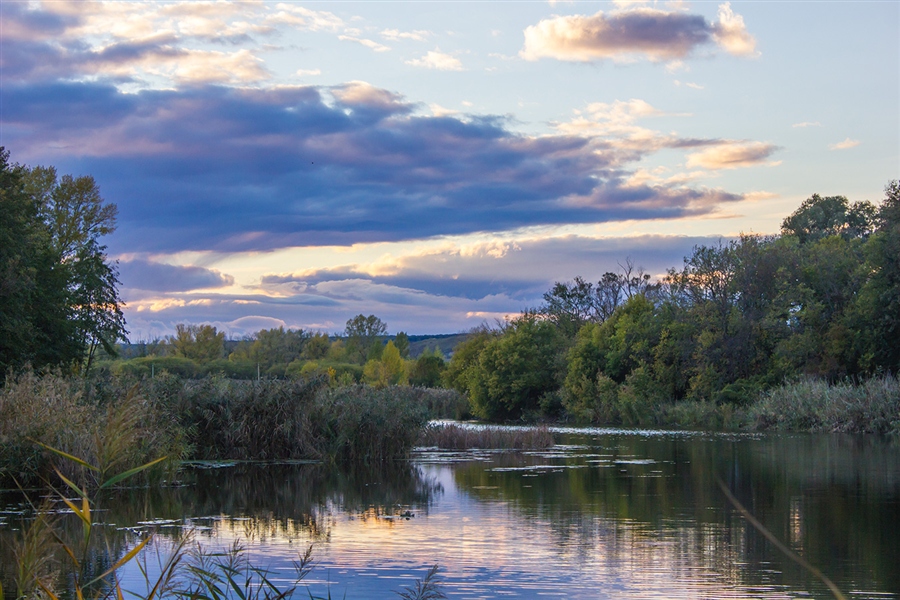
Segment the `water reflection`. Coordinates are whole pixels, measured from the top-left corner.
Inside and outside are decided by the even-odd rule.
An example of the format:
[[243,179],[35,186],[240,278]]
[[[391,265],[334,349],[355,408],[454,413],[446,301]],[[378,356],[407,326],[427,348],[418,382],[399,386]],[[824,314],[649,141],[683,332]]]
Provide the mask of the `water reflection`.
[[[124,526],[156,529],[163,540],[177,540],[188,527],[205,543],[226,545],[239,538],[247,541],[253,561],[287,572],[296,553],[312,542],[318,565],[309,583],[314,594],[324,593],[330,584],[334,596],[352,598],[396,598],[393,592],[438,562],[441,566],[447,595],[454,598],[541,597],[559,598],[636,597],[828,597],[825,586],[779,552],[731,508],[714,481],[717,476],[777,536],[855,598],[882,597],[900,592],[900,447],[872,437],[828,436],[739,436],[589,430],[560,432],[561,444],[547,452],[419,452],[412,461],[390,469],[348,471],[298,464],[239,464],[217,469],[202,464],[185,471],[181,487],[128,491],[106,501],[108,522],[116,523],[117,552],[124,551],[131,538]],[[23,515],[0,514],[0,564],[9,565],[10,537]],[[76,523],[63,523],[77,534]]]

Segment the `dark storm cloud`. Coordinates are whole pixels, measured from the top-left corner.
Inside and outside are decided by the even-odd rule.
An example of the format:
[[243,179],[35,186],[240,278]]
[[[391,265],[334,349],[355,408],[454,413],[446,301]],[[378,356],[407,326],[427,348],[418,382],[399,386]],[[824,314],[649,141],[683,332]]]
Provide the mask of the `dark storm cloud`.
[[103,83],[58,83],[9,85],[2,88],[4,143],[18,162],[56,165],[61,172],[89,173],[98,180],[105,198],[119,205],[120,227],[110,247],[129,251],[224,250],[265,250],[289,245],[338,244],[502,230],[520,226],[685,216],[712,212],[719,203],[740,200],[742,196],[707,189],[629,185],[616,149],[602,148],[590,138],[573,135],[530,137],[513,133],[498,119],[415,116],[414,106],[395,94],[357,82],[329,90],[310,87],[240,89],[212,86],[124,94]]
[[177,266],[153,262],[139,259],[118,263],[120,279],[124,288],[149,291],[172,292],[189,291],[199,289],[219,288],[229,286],[234,283],[234,278],[230,275],[214,270],[195,266]]

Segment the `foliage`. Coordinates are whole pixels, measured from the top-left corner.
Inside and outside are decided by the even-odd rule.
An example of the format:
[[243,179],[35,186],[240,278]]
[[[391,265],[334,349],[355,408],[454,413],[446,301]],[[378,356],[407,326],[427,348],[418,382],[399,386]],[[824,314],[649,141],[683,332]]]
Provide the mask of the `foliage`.
[[109,263],[99,238],[115,230],[116,206],[103,201],[93,177],[60,177],[52,167],[28,168],[9,164],[9,153],[0,146],[0,334],[0,372],[5,376],[9,367],[19,371],[29,364],[33,367],[58,366],[88,372],[98,347],[114,354],[114,343],[126,335],[115,267]]
[[399,351],[391,340],[384,347],[380,359],[369,359],[364,368],[364,378],[366,382],[377,388],[382,388],[393,385],[408,385],[408,375],[406,365],[402,358]]
[[262,370],[267,370],[277,365],[286,365],[300,357],[310,336],[301,329],[290,329],[286,330],[282,327],[257,331],[251,339],[243,342],[228,356],[229,360],[252,362],[260,365]]
[[397,333],[393,341],[400,354],[401,358],[406,359],[410,358],[410,341],[408,335],[403,331]]
[[431,388],[440,387],[442,380],[443,373],[446,368],[446,363],[443,357],[437,354],[426,350],[415,360],[409,374],[409,378],[410,384]]
[[225,350],[224,346],[225,336],[224,332],[218,332],[216,327],[209,325],[199,325],[177,324],[175,336],[167,336],[166,341],[175,356],[186,358],[196,361],[208,361],[223,358]]
[[510,322],[502,336],[488,338],[476,361],[472,362],[463,376],[474,415],[486,419],[514,419],[538,410],[542,395],[559,388],[564,368],[563,355],[565,340],[553,323],[529,315],[525,315]]
[[[544,296],[544,305],[497,331],[479,331],[458,347],[444,374],[444,383],[468,394],[474,414],[487,419],[515,418],[537,412],[552,417],[560,398],[567,414],[579,420],[603,423],[650,424],[670,419],[674,415],[706,415],[720,423],[732,423],[766,391],[803,376],[813,376],[832,384],[847,378],[867,378],[900,370],[900,235],[900,182],[889,183],[879,208],[867,202],[850,203],[844,196],[812,196],[784,221],[781,236],[742,235],[733,240],[695,247],[680,269],[671,268],[661,281],[653,283],[628,261],[619,274],[607,273],[596,285],[577,277],[573,283],[557,283]],[[554,344],[558,356],[565,352],[565,374],[560,395],[555,374],[541,367],[554,364]],[[553,324],[565,342],[561,344],[525,332],[539,330],[538,322]],[[535,395],[537,372],[547,386]],[[673,402],[695,407],[688,410],[671,410]]]
[[351,359],[361,363],[368,359],[380,357],[381,346],[380,339],[387,332],[387,325],[379,318],[374,315],[365,316],[360,314],[347,321],[344,333],[347,341],[346,352]]
[[[90,473],[65,460],[44,451],[40,445],[54,447],[66,453],[79,456],[99,467],[101,475],[110,477],[148,461],[155,456],[168,456],[176,462],[190,451],[183,430],[174,424],[162,404],[126,381],[115,382],[108,390],[100,390],[99,382],[92,387],[82,380],[51,374],[40,376],[24,373],[7,383],[0,394],[0,480],[8,485],[12,477],[24,482],[37,477],[48,477],[55,468],[71,479],[92,478]],[[174,461],[167,466],[174,468]]]

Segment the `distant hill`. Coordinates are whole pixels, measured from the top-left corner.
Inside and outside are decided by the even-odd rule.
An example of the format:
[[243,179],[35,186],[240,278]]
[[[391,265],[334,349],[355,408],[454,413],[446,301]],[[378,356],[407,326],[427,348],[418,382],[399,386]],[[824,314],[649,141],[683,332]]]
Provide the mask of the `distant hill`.
[[432,350],[436,347],[440,348],[445,357],[449,358],[457,344],[461,343],[469,337],[470,333],[459,333],[455,334],[425,335],[409,335],[410,347],[410,357],[415,358],[422,354],[427,348]]

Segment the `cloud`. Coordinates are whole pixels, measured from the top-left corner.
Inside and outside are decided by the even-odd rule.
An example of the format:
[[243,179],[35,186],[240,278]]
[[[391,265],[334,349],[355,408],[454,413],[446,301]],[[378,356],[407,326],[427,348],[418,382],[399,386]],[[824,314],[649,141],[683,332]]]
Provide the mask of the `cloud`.
[[348,35],[339,35],[338,38],[343,41],[348,41],[360,44],[377,52],[386,52],[390,50],[390,47],[384,45],[369,39],[355,37]]
[[792,127],[795,128],[818,127],[822,126],[820,122],[817,121],[813,122],[801,122],[793,124]]
[[432,32],[425,30],[417,30],[409,32],[402,32],[397,29],[385,29],[380,32],[381,36],[392,41],[410,40],[423,42],[433,35]]
[[739,194],[663,181],[637,185],[629,180],[636,163],[661,148],[697,148],[715,142],[642,133],[633,120],[663,112],[641,101],[590,105],[594,129],[581,133],[573,129],[542,137],[515,133],[498,117],[417,115],[419,106],[390,91],[359,81],[329,88],[290,86],[266,89],[197,86],[180,90],[149,90],[128,94],[100,82],[9,85],[0,88],[5,143],[19,163],[56,165],[62,172],[91,173],[100,184],[105,198],[119,204],[120,227],[110,246],[127,241],[128,251],[211,250],[263,250],[293,245],[336,244],[418,238],[545,224],[580,223],[707,214],[743,197]]
[[710,23],[703,16],[644,7],[628,8],[605,14],[601,11],[593,15],[555,16],[528,27],[524,30],[525,44],[519,55],[526,60],[545,58],[576,62],[589,62],[606,59],[628,59],[640,56],[652,61],[675,61],[689,56],[699,47],[714,43],[733,55],[747,56],[755,54],[755,40],[746,30],[742,17],[733,13],[728,2],[719,7],[718,23]]
[[[243,295],[204,293],[159,295],[130,302],[125,311],[133,338],[149,338],[171,332],[177,322],[208,322],[236,336],[274,326],[341,331],[347,319],[356,314],[377,314],[387,322],[391,331],[404,330],[411,333],[449,333],[468,329],[482,322],[540,305],[543,293],[556,281],[570,281],[577,275],[596,282],[606,271],[617,271],[627,258],[655,277],[670,267],[679,267],[695,245],[714,244],[719,238],[674,236],[596,237],[567,235],[545,238],[535,237],[469,242],[447,242],[437,247],[415,248],[390,253],[373,260],[334,267],[264,275],[258,285]],[[277,322],[260,320],[260,314]]]
[[[54,2],[3,3],[0,8],[4,26],[4,55],[2,59],[4,82],[62,79],[109,78],[118,83],[140,88],[162,88],[177,84],[219,83],[237,85],[257,84],[273,78],[260,55],[268,47],[259,43],[259,39],[278,35],[286,29],[339,32],[345,25],[341,19],[326,11],[315,11],[287,3],[273,5],[261,2],[179,2],[167,3],[89,2],[59,0]],[[354,40],[379,50],[384,47],[369,40]],[[238,48],[209,49],[211,44],[223,46],[242,45]]]
[[827,147],[831,150],[841,150],[853,148],[857,146],[861,143],[859,140],[853,140],[848,137],[846,139],[840,142],[831,144]]
[[677,86],[685,85],[687,87],[698,90],[702,90],[706,88],[701,85],[695,83],[689,82],[684,82],[684,83],[679,80],[674,80],[673,83]]
[[713,39],[728,52],[737,56],[757,56],[755,39],[747,31],[742,16],[735,14],[730,7],[730,2],[719,5],[718,12],[719,23],[713,28]]
[[120,262],[118,266],[120,279],[123,288],[130,290],[137,290],[167,292],[177,292],[226,287],[234,285],[234,278],[230,275],[221,273],[217,270],[194,266],[178,266],[149,261],[142,259],[135,259]]
[[742,168],[767,164],[774,166],[781,163],[766,163],[767,159],[780,148],[772,144],[760,142],[728,141],[688,155],[686,163],[687,168],[703,168],[713,170]]
[[[574,235],[546,238],[536,238],[470,243],[461,245],[449,244],[443,247],[405,253],[398,256],[384,256],[373,262],[322,269],[312,269],[283,274],[269,274],[262,277],[260,288],[279,293],[317,293],[325,281],[365,280],[379,284],[417,290],[428,294],[464,298],[475,300],[490,296],[503,295],[522,304],[538,304],[542,294],[557,280],[570,280],[578,275],[597,281],[605,271],[614,271],[629,257],[649,272],[659,274],[669,267],[678,266],[694,245],[708,242],[707,238],[692,238],[677,236],[644,236],[621,238],[597,238]],[[517,310],[514,305],[505,310]]]
[[462,63],[458,59],[451,55],[444,53],[437,49],[433,51],[428,51],[426,55],[421,58],[406,61],[405,63],[413,66],[445,71],[460,71],[464,70]]

